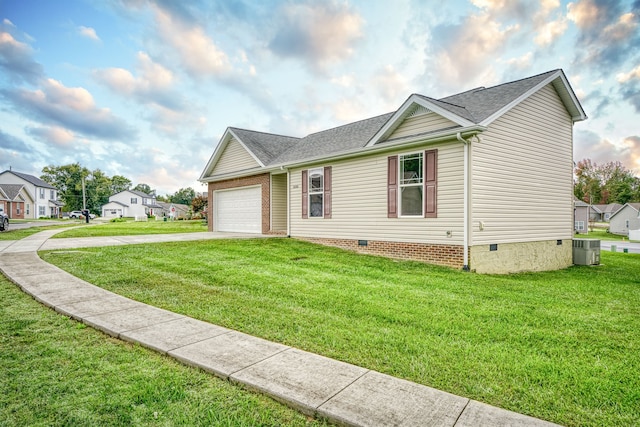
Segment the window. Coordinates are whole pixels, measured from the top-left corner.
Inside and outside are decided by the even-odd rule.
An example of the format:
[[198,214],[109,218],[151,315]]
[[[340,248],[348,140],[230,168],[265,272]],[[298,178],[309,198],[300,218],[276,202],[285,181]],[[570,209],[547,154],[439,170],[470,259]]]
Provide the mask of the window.
[[20,215],[21,210],[19,206],[17,206],[16,209],[16,214],[19,215]]
[[399,157],[400,174],[399,178],[400,192],[400,216],[423,216],[423,153],[414,153],[416,154],[403,155]]
[[39,206],[39,216],[45,216],[46,214],[46,210],[45,206]]
[[388,157],[387,182],[387,214],[388,218],[424,216],[426,218],[437,218],[437,149],[422,152]]
[[44,188],[40,188],[40,192],[39,190],[40,195],[40,199],[44,199],[45,197],[45,190]]
[[309,217],[323,217],[323,204],[324,182],[324,172],[322,168],[308,170],[308,176],[309,182],[308,186],[309,190]]
[[54,190],[50,190],[50,200],[55,200],[55,192]]
[[584,228],[585,222],[583,221],[575,221],[575,230],[578,231],[583,231],[586,229]]
[[131,198],[131,202],[129,203],[133,204],[137,204],[137,198]]
[[26,204],[26,215],[29,215],[30,213],[30,204]]
[[627,218],[627,220],[625,220],[625,228],[627,228],[627,230],[630,226],[630,222]]
[[302,171],[302,218],[307,218],[311,217],[329,219],[331,218],[331,174],[332,168],[329,166],[322,168],[318,168]]

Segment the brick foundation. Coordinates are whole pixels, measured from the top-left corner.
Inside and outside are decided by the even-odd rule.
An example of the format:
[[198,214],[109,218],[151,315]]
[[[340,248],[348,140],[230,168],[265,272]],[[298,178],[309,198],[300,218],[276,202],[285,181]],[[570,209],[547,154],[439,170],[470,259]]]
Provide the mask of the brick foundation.
[[214,231],[214,206],[215,200],[213,196],[214,191],[219,190],[237,188],[250,186],[261,185],[262,209],[262,234],[268,234],[270,231],[270,174],[267,173],[258,175],[233,179],[222,181],[209,183],[208,188],[208,219],[208,231]]
[[359,246],[358,240],[346,239],[316,238],[304,237],[296,237],[297,239],[319,244],[355,251],[359,253],[384,256],[389,258],[421,261],[433,264],[462,269],[464,260],[463,261],[464,247],[457,245],[427,244],[415,243],[380,241],[376,241],[368,240],[366,246]]

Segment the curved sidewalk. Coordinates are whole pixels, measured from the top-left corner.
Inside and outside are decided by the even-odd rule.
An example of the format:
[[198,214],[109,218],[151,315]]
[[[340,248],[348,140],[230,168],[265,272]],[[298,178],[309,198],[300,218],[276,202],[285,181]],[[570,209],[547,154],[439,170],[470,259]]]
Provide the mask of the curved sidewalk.
[[40,259],[36,251],[47,249],[67,249],[92,246],[99,246],[255,236],[214,233],[196,233],[95,238],[47,239],[62,230],[52,230],[39,233],[18,241],[0,241],[0,270],[12,281],[42,304],[115,337],[137,343],[173,357],[186,364],[206,370],[220,377],[264,393],[309,415],[322,417],[341,424],[359,426],[550,426],[555,424],[505,410],[418,384],[265,340],[127,299],[86,282]]

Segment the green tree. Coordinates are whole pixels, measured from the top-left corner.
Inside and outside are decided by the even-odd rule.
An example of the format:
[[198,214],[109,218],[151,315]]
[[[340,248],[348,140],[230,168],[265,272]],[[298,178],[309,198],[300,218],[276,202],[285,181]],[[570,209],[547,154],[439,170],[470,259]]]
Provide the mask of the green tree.
[[191,205],[192,201],[196,195],[195,190],[190,187],[188,188],[182,188],[172,195],[168,197],[172,203],[176,203],[180,204]]
[[602,165],[599,165],[589,159],[585,159],[578,162],[576,166],[575,173],[576,180],[574,187],[574,195],[578,198],[589,203],[617,203],[624,204],[628,202],[640,201],[640,178],[618,161],[612,161]]
[[139,191],[149,195],[152,195],[155,191],[156,190],[152,190],[150,186],[148,184],[140,183],[139,183],[131,190],[135,191]]
[[64,210],[69,211],[82,209],[83,205],[82,190],[82,180],[90,174],[89,170],[77,163],[61,166],[56,166],[50,165],[43,168],[41,177],[39,178],[57,188],[59,198],[65,205]]
[[589,203],[600,203],[602,198],[602,186],[597,164],[592,162],[590,159],[585,159],[578,162],[574,171],[576,179],[574,187],[574,195],[579,199]]
[[116,194],[129,189],[133,183],[129,179],[123,176],[118,175],[114,175],[111,179],[111,185],[110,192],[111,190],[111,195]]

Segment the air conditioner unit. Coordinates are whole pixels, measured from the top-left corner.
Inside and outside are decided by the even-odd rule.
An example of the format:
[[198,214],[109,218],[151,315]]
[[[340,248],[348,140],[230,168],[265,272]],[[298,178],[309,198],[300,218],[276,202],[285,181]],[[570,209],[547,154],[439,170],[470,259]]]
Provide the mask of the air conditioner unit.
[[600,265],[600,240],[594,239],[573,239],[573,263],[576,265]]

